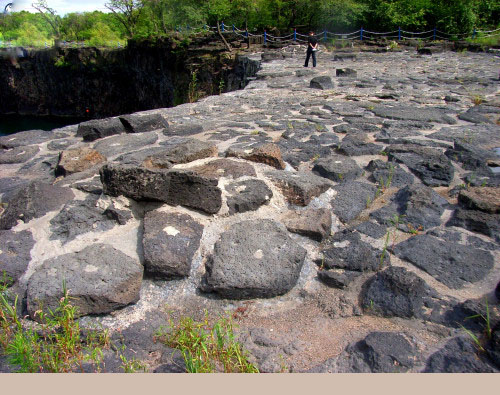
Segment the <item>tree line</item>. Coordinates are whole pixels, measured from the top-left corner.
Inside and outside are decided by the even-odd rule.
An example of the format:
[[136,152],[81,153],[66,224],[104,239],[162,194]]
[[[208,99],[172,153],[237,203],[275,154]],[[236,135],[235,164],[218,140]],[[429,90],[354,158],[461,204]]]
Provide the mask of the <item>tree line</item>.
[[109,12],[70,13],[61,17],[50,6],[50,0],[40,0],[32,3],[39,13],[32,13],[24,11],[0,15],[0,41],[14,41],[20,45],[38,45],[49,40],[84,41],[91,45],[105,45],[110,42],[124,42],[131,38],[158,38],[179,30],[187,31],[189,27],[216,26],[224,21],[230,29],[233,23],[240,29],[252,32],[265,30],[279,34],[287,34],[295,28],[300,32],[325,30],[338,33],[351,32],[362,27],[376,32],[393,31],[399,28],[409,31],[422,31],[436,28],[450,34],[468,34],[474,29],[497,28],[500,24],[500,0],[181,0],[111,0],[106,3]]

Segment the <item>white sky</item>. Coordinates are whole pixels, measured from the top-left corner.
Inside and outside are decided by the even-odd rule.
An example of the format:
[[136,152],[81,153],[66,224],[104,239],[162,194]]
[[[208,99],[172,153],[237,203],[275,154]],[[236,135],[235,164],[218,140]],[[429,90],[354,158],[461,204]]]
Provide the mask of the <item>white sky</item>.
[[[105,0],[47,0],[48,6],[56,10],[56,12],[62,16],[68,13],[74,12],[99,11],[105,12],[109,11],[104,6]],[[12,11],[19,11],[24,10],[32,12],[38,12],[31,7],[31,5],[35,0],[16,0],[12,1],[0,0],[1,12],[6,4],[10,2],[14,3]]]

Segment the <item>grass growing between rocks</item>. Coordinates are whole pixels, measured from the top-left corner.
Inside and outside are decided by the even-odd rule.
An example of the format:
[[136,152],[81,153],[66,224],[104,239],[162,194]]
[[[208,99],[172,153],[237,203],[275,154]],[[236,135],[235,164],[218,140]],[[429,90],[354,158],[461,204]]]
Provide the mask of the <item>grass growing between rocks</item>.
[[169,328],[161,328],[157,333],[157,338],[168,346],[179,350],[184,358],[188,373],[213,373],[217,372],[232,373],[259,373],[258,368],[248,361],[247,354],[240,343],[235,338],[233,321],[228,317],[221,317],[213,324],[209,323],[207,312],[203,321],[197,322],[189,317],[181,317],[179,323],[175,324],[170,318],[169,323]]

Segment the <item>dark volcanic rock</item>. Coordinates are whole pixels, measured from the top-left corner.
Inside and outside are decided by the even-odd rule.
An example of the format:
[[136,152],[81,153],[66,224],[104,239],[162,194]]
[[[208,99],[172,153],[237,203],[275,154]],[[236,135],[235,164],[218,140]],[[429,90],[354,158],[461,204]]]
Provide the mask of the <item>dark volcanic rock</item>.
[[322,251],[323,258],[316,260],[316,263],[327,269],[343,269],[353,271],[377,271],[381,266],[390,264],[390,258],[388,253],[384,254],[384,260],[381,265],[381,261],[383,252],[374,248],[370,245],[362,241],[359,233],[351,230],[344,230],[344,231],[336,233]]
[[377,189],[374,185],[355,181],[348,181],[332,188],[338,193],[331,202],[333,209],[333,211],[342,222],[347,223],[354,219],[365,209],[366,209],[370,202],[374,200]]
[[280,171],[266,172],[266,176],[270,178],[281,190],[289,202],[289,203],[303,206],[307,206],[313,198],[322,194],[332,186],[331,182],[322,177],[317,176],[309,173],[295,173]]
[[485,149],[495,148],[500,146],[500,137],[498,133],[498,125],[479,124],[481,125],[454,126],[452,127],[445,127],[434,133],[427,136],[429,138],[453,142],[456,141],[481,147]]
[[432,236],[424,234],[425,235],[417,235],[395,246],[393,252],[400,258],[408,261],[428,273],[447,286],[454,289],[461,288],[469,283],[473,283],[484,279],[493,267],[494,261],[493,256],[489,252],[461,245],[451,242],[444,241]]
[[333,269],[329,270],[319,269],[318,272],[318,278],[324,283],[330,287],[334,288],[343,289],[347,287],[352,281],[361,275],[361,273],[352,271],[348,271],[341,269]]
[[452,218],[445,224],[448,226],[454,226],[461,227],[470,231],[480,233],[493,238],[498,242],[500,242],[500,214],[489,214],[481,211],[473,210],[465,210],[460,208],[454,211]]
[[336,69],[336,76],[339,77],[357,77],[357,71],[353,69],[349,68],[345,68],[341,69]]
[[357,165],[355,161],[345,156],[335,154],[322,159],[318,160],[312,170],[316,174],[334,181],[339,182],[353,180],[360,176],[362,172],[361,168]]
[[401,168],[397,163],[387,162],[378,159],[370,161],[366,169],[372,173],[371,180],[386,188],[391,187],[402,187],[413,184],[415,180],[415,177]]
[[255,177],[257,176],[255,169],[251,164],[228,159],[218,159],[201,166],[189,168],[190,170],[195,172],[200,175],[212,178],[222,178],[220,177],[237,179],[244,176]]
[[167,136],[189,136],[198,134],[203,133],[204,129],[202,125],[193,123],[195,124],[170,125],[169,129],[164,129],[163,134]]
[[10,164],[23,163],[33,158],[40,150],[38,146],[28,146],[24,147],[17,147],[6,150],[0,150],[0,164]]
[[379,239],[384,236],[385,236],[387,231],[387,227],[373,222],[367,221],[365,221],[355,227],[355,230],[366,235],[371,237],[375,239]]
[[[327,157],[333,152],[332,148],[319,145],[313,140],[305,141],[306,142],[299,141],[294,138],[283,138],[278,143],[282,153],[283,159],[285,161],[296,169],[298,169],[301,163]],[[306,137],[311,135],[309,132]]]
[[60,212],[50,222],[50,229],[52,233],[50,240],[59,239],[66,243],[76,238],[78,235],[90,232],[103,232],[112,229],[118,222],[116,218],[110,218],[104,215],[105,211],[95,205],[100,197],[92,195],[84,201],[76,200],[66,204]]
[[127,153],[131,151],[135,151],[143,147],[145,147],[155,143],[158,139],[158,135],[154,132],[147,132],[149,133],[131,134],[125,134],[111,137],[97,142],[93,148],[108,158],[117,155]]
[[198,248],[203,231],[203,226],[187,215],[174,213],[166,213],[155,210],[147,213],[144,219],[144,228],[143,243],[146,272],[156,277],[168,279],[178,277],[185,277],[189,275],[194,254]]
[[202,290],[215,292],[223,297],[233,299],[240,299],[270,297],[281,295],[291,290],[296,284],[307,252],[289,237],[285,228],[270,220],[256,220],[254,221],[244,221],[232,226],[229,230],[223,233],[219,241],[215,244],[214,255],[207,260],[205,282],[202,286]]
[[399,190],[393,198],[390,204],[382,208],[371,213],[370,216],[380,223],[389,225],[393,221],[395,216],[399,216],[400,220],[398,224],[398,228],[403,231],[408,232],[415,230],[426,230],[441,224],[441,217],[448,202],[433,190],[421,184],[414,184]]
[[360,133],[357,134],[349,135],[344,138],[340,144],[338,151],[343,154],[349,156],[376,155],[383,151],[384,147],[373,143],[367,142],[367,136]]
[[464,336],[460,336],[452,339],[441,349],[435,353],[431,355],[427,361],[424,372],[429,373],[492,373],[497,371],[494,368],[480,359],[476,348],[473,343],[472,339]]
[[125,133],[126,131],[123,125],[118,118],[107,118],[103,119],[92,120],[80,123],[78,127],[77,136],[82,136],[84,141],[93,141],[102,138],[117,134]]
[[368,280],[364,294],[362,297],[365,313],[368,313],[387,317],[418,318],[425,318],[425,310],[430,299],[436,295],[435,291],[428,286],[423,279],[401,267],[392,266],[387,269],[376,274],[372,279]]
[[458,118],[462,120],[477,124],[484,123],[493,123],[492,121],[485,116],[478,112],[473,108],[470,108],[470,109],[463,113],[459,114]]
[[334,88],[333,82],[329,76],[320,76],[313,78],[310,82],[310,88],[318,89],[323,90],[330,90]]
[[192,139],[188,139],[177,144],[170,146],[162,152],[157,153],[145,159],[145,165],[149,168],[164,168],[169,167],[167,163],[175,164],[179,164],[191,162],[200,159],[211,157],[216,157],[218,154],[217,146],[212,143],[205,142],[200,140]]
[[119,116],[119,119],[123,125],[127,133],[141,133],[166,128],[167,130],[169,126],[167,121],[159,114],[142,115],[138,114],[131,114],[127,115]]
[[282,158],[280,147],[278,145],[271,143],[260,145],[253,149],[249,152],[245,151],[229,149],[226,153],[226,157],[236,157],[258,163],[263,163],[281,170],[286,167],[284,162]]
[[34,319],[40,318],[34,313],[41,307],[46,313],[49,309],[55,311],[63,294],[63,281],[70,292],[73,305],[78,308],[78,315],[97,314],[104,314],[138,301],[143,272],[143,266],[123,253],[106,244],[96,244],[87,247],[79,252],[64,255],[45,261],[33,274],[28,282],[27,303],[29,315]]
[[427,122],[432,122],[452,124],[458,123],[455,119],[449,116],[443,111],[436,108],[432,108],[426,107],[422,108],[398,105],[396,106],[385,106],[377,105],[372,111],[378,116],[382,118],[401,120],[409,120]]
[[227,200],[227,204],[229,208],[229,214],[241,213],[249,211],[254,211],[264,204],[269,202],[273,195],[272,191],[262,180],[256,179],[252,179],[250,180],[238,181],[228,184],[225,188],[228,193]]
[[29,180],[18,177],[5,177],[0,179],[0,186],[1,202],[9,202],[16,193],[23,187],[29,184]]
[[307,210],[301,210],[289,211],[282,217],[282,221],[290,232],[300,234],[311,238],[315,240],[320,241],[329,236],[331,231],[332,221],[330,210],[324,209],[309,209]]
[[449,157],[453,161],[461,163],[463,168],[466,170],[478,171],[482,174],[489,174],[489,172],[487,161],[490,159],[495,159],[495,154],[491,151],[483,149],[474,144],[470,144],[459,140],[455,140],[453,149],[451,148],[445,151],[445,155]]
[[416,175],[421,179],[424,184],[434,187],[439,186],[448,186],[453,179],[454,169],[449,159],[442,153],[435,149],[413,145],[392,145],[386,148],[388,154],[389,160],[403,163]]
[[500,188],[482,187],[473,187],[460,191],[458,198],[458,201],[463,204],[467,209],[478,210],[491,214],[500,213]]
[[7,283],[15,283],[25,272],[31,259],[30,251],[34,247],[35,242],[30,231],[26,230],[21,232],[5,231],[3,229],[0,233],[0,284],[3,280],[4,273],[7,277]]
[[40,144],[49,141],[63,138],[68,136],[67,134],[59,132],[53,132],[41,130],[32,130],[20,132],[10,135],[0,137],[0,148],[8,149],[18,147],[25,147],[31,145]]
[[7,208],[0,218],[0,229],[10,229],[16,225],[19,219],[26,223],[35,218],[41,217],[49,212],[57,209],[64,204],[75,197],[71,189],[54,186],[39,182],[32,182],[18,191],[11,199]]

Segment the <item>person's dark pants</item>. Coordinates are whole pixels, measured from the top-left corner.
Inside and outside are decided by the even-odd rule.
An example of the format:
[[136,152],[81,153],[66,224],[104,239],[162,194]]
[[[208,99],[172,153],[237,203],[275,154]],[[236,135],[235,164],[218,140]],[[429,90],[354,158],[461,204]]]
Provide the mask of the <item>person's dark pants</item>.
[[305,64],[305,65],[303,66],[308,67],[309,60],[312,54],[313,63],[313,67],[316,67],[316,53],[314,50],[313,52],[311,48],[308,48],[307,53]]

